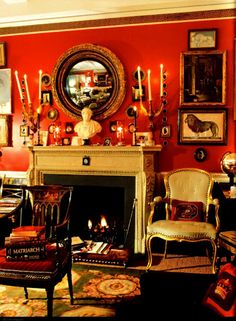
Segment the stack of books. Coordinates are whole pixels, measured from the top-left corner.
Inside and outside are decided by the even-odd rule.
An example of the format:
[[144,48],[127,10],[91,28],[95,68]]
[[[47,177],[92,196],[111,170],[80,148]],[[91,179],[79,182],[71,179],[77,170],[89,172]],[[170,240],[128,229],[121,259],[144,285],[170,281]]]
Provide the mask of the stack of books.
[[112,245],[108,243],[100,241],[99,242],[90,240],[86,240],[84,241],[79,238],[81,237],[75,236],[77,237],[72,237],[72,254],[81,253],[89,253],[106,254],[108,253]]
[[6,258],[8,260],[35,260],[44,259],[46,256],[46,251],[45,230],[45,226],[22,226],[12,230],[10,236],[5,238]]
[[16,198],[1,198],[0,201],[0,214],[7,214],[11,212],[16,209],[16,208],[19,204],[21,200],[22,199]]

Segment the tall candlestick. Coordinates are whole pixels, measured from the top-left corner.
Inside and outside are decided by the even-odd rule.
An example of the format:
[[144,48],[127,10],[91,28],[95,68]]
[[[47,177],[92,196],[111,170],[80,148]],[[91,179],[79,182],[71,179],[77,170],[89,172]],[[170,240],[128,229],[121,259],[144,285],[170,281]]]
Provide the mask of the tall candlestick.
[[152,99],[151,90],[151,71],[149,68],[148,73],[148,89],[149,101],[153,100]]
[[136,132],[136,127],[137,123],[136,125],[137,111],[137,107],[135,106],[133,107],[134,115],[134,129]]
[[26,91],[27,94],[28,104],[31,104],[31,102],[29,90],[27,80],[27,76],[28,75],[24,74],[24,78]]
[[161,64],[160,67],[160,96],[162,99],[163,93],[163,64]]
[[18,75],[18,71],[15,71],[15,75],[17,84],[20,97],[21,100],[23,100],[23,96],[20,84]]
[[39,106],[37,109],[37,127],[39,130],[40,126],[40,117],[41,109]]
[[139,88],[140,100],[142,96],[142,91],[141,76],[141,70],[139,65],[137,69],[138,77],[138,82]]
[[42,74],[42,70],[39,70],[39,100],[41,103],[41,82]]

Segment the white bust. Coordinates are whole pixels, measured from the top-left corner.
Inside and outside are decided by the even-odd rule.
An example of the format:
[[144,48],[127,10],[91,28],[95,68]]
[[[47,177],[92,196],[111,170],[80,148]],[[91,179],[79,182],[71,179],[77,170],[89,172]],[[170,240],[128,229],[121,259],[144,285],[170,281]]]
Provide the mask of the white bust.
[[82,117],[82,121],[78,122],[75,126],[74,130],[77,134],[79,138],[84,139],[89,139],[94,136],[98,133],[101,132],[102,128],[100,124],[96,121],[91,119],[92,115],[92,111],[90,108],[86,107],[82,109],[81,113]]

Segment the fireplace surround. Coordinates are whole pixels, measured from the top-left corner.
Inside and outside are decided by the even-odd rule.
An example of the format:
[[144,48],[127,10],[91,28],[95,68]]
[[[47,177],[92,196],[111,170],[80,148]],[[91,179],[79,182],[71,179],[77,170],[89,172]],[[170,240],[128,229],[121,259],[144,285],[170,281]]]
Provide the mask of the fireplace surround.
[[[85,182],[78,185],[87,184],[91,177],[99,177],[95,185],[98,186],[98,182],[111,181],[115,178],[133,178],[134,182],[134,196],[136,203],[134,219],[133,246],[135,253],[145,253],[145,232],[149,210],[148,202],[152,200],[154,193],[156,172],[158,171],[158,155],[162,147],[160,144],[152,147],[134,146],[35,146],[29,147],[30,155],[30,163],[28,171],[28,180],[31,185],[53,182],[52,177],[57,177],[56,183],[66,184],[65,177],[68,183],[74,185],[78,184],[78,180]],[[132,192],[130,198],[133,199]],[[72,184],[73,180],[76,184]]]

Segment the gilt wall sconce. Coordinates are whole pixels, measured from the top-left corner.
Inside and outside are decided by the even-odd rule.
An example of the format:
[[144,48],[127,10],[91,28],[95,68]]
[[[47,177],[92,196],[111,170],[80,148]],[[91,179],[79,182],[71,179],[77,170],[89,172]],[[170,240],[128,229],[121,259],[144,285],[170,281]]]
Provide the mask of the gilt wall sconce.
[[15,76],[17,85],[22,106],[23,112],[22,111],[23,117],[23,127],[20,128],[21,132],[21,136],[25,138],[23,144],[27,144],[25,139],[27,134],[29,135],[30,139],[30,144],[34,146],[34,135],[37,131],[37,138],[36,145],[41,145],[40,140],[40,124],[42,109],[42,93],[41,89],[42,81],[42,70],[39,70],[39,76],[38,99],[38,107],[34,111],[33,106],[31,99],[28,83],[27,76],[25,73],[20,83],[18,72],[19,71],[15,71]]
[[139,92],[140,100],[140,108],[148,118],[149,120],[149,130],[153,132],[154,132],[154,119],[160,115],[164,107],[167,103],[164,92],[163,87],[166,77],[166,72],[164,69],[164,67],[162,63],[160,66],[160,103],[159,107],[155,110],[153,108],[152,92],[151,83],[151,70],[149,69],[147,73],[148,89],[148,104],[147,108],[143,102],[143,95],[142,86],[141,69],[139,65],[137,69],[138,79]]

